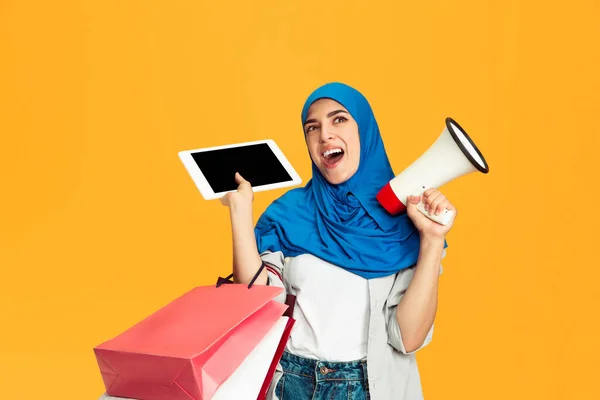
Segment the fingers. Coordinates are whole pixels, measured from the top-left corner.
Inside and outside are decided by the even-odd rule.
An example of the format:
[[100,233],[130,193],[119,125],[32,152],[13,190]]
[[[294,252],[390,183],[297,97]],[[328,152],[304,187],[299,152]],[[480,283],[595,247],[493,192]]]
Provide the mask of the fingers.
[[442,194],[434,188],[430,188],[424,192],[423,197],[423,201],[425,210],[429,212],[430,215],[436,214],[436,208],[444,198]]
[[221,196],[219,200],[220,200],[221,204],[225,206],[229,206],[230,202],[230,193],[228,193],[223,196]]
[[429,188],[423,192],[423,196],[425,197],[429,197],[432,193],[436,192],[438,190],[435,188]]
[[435,196],[431,201],[429,208],[430,209],[430,213],[437,215],[439,215],[444,208],[444,205],[449,202],[443,194],[439,192],[434,192]]
[[423,198],[424,208],[428,211],[430,215],[439,215],[444,209],[453,210],[455,209],[453,205],[450,202],[441,192],[434,188],[431,188],[426,190],[423,194]]

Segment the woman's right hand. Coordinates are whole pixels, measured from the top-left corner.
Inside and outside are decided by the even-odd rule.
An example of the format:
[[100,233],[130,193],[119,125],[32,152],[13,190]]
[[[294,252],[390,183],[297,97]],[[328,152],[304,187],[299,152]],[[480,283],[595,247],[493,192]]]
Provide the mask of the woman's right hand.
[[223,197],[219,198],[222,204],[228,207],[244,205],[248,206],[252,204],[254,196],[251,184],[247,181],[237,172],[235,175],[235,181],[238,185],[237,191],[227,193]]

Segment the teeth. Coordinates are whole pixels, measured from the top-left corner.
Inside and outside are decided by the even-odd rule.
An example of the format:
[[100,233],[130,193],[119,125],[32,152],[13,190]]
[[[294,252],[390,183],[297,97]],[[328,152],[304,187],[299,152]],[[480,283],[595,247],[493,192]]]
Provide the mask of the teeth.
[[332,154],[336,153],[340,153],[343,151],[339,148],[335,148],[337,149],[332,149],[328,150],[323,153],[323,157],[327,158],[328,157]]

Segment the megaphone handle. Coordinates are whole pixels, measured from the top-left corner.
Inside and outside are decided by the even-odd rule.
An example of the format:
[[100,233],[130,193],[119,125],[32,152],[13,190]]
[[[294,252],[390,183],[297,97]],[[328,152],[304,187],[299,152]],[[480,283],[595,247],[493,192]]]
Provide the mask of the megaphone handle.
[[424,204],[421,200],[417,205],[417,209],[423,214],[430,219],[443,225],[447,225],[451,221],[455,211],[445,209],[438,215],[432,214],[431,216],[429,213],[424,207]]

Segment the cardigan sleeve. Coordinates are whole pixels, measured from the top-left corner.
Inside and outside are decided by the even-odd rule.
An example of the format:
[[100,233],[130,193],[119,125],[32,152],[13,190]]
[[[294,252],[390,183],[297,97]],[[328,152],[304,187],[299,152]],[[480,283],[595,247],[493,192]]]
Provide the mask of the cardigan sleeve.
[[[420,347],[411,352],[407,351],[404,345],[400,328],[396,316],[396,311],[399,303],[406,291],[412,279],[416,265],[402,270],[398,272],[391,290],[386,300],[385,315],[388,338],[388,343],[397,350],[405,354],[412,354],[420,350],[429,344],[432,339],[434,328],[433,323],[425,339]],[[444,258],[447,252],[445,248],[441,256]],[[439,273],[441,275],[443,270],[441,263]]]
[[274,299],[285,304],[287,292],[284,282],[284,271],[285,259],[282,251],[274,252],[267,251],[260,254],[261,259],[265,264],[268,275],[268,284],[271,286],[281,287],[285,290]]

